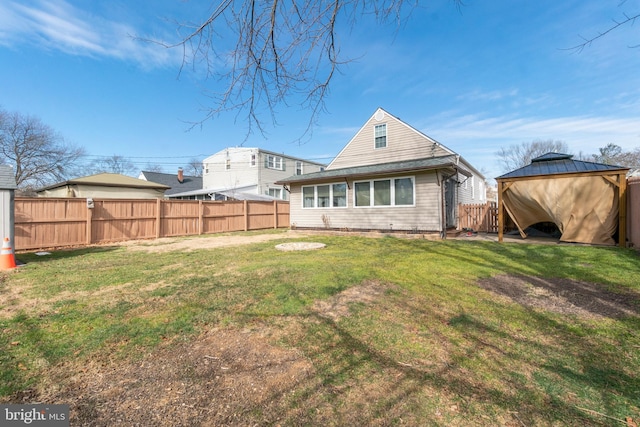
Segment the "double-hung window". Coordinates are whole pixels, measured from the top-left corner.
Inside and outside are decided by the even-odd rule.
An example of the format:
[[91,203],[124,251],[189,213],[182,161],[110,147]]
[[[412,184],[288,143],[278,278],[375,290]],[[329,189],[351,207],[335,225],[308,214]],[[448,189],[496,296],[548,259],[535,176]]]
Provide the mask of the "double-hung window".
[[346,183],[335,183],[333,184],[327,184],[311,186],[306,186],[302,187],[302,200],[303,208],[343,208],[347,206],[347,188]]
[[302,161],[296,161],[296,175],[302,175],[303,173],[303,165]]
[[269,169],[271,169],[284,170],[283,165],[283,158],[278,156],[271,155],[267,155],[265,161],[265,166]]
[[402,177],[400,178],[395,178],[355,182],[354,185],[354,205],[357,207],[363,207],[408,206],[413,206],[415,202],[414,197],[414,177]]

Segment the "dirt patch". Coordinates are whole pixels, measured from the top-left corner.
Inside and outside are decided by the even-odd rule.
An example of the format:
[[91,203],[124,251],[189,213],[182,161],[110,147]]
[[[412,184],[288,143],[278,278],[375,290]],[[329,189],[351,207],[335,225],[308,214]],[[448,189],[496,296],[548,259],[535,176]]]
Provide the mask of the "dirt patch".
[[328,299],[316,301],[313,305],[311,309],[321,316],[335,321],[350,314],[350,304],[357,303],[363,303],[367,304],[372,302],[386,291],[388,287],[377,281],[365,281],[362,285],[352,287]]
[[640,315],[640,295],[633,293],[616,293],[606,290],[603,285],[561,278],[548,279],[523,275],[500,275],[480,280],[476,283],[481,287],[506,297],[524,306],[541,309],[556,313],[569,314],[592,318],[602,317],[617,318]]
[[12,400],[28,402],[40,401],[65,403],[71,405],[71,425],[94,426],[129,425],[187,426],[206,425],[259,425],[275,423],[288,414],[278,413],[278,408],[287,407],[278,403],[294,392],[299,385],[312,371],[311,363],[298,352],[269,344],[269,331],[263,330],[212,329],[188,345],[167,347],[153,352],[136,362],[123,363],[117,362],[78,366],[55,367],[61,374],[72,379],[64,381],[64,386],[53,386],[47,391],[39,393],[32,390],[13,396]]
[[[37,389],[29,389],[10,396],[7,400],[13,403],[45,402],[71,405],[71,425],[94,426],[128,425],[133,426],[211,426],[290,425],[307,424],[310,418],[320,416],[318,407],[326,404],[322,398],[311,394],[310,390],[323,394],[327,386],[318,382],[312,361],[298,350],[274,345],[284,336],[297,333],[298,323],[275,326],[254,325],[250,328],[211,328],[192,341],[180,344],[170,344],[155,350],[135,361],[122,361],[105,355],[87,362],[73,362],[51,367],[51,377],[42,380]],[[349,315],[349,306],[353,303],[371,303],[388,289],[388,285],[375,281],[368,281],[339,293],[328,300],[315,302],[313,309],[321,316],[334,319]],[[332,413],[330,408],[324,407],[323,412]],[[382,390],[368,390],[374,394]]]
[[290,243],[283,243],[275,246],[276,249],[283,251],[294,251],[309,250],[313,250],[320,249],[326,247],[326,245],[322,243],[306,242],[292,242]]
[[189,251],[240,245],[267,242],[268,241],[303,237],[307,234],[296,231],[289,231],[285,233],[265,234],[243,235],[213,235],[210,237],[186,238],[163,238],[147,241],[134,240],[118,243],[122,246],[126,246],[128,250],[137,251],[143,251],[151,253],[160,253],[174,251]]

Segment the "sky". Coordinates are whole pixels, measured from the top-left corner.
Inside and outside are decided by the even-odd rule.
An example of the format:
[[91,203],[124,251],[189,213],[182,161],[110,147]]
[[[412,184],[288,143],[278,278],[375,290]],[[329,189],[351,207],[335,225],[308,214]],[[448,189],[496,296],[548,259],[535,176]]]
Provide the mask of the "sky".
[[175,41],[178,22],[199,22],[207,17],[218,1],[159,0],[149,1],[109,0],[1,0],[0,5],[0,109],[37,117],[63,136],[67,143],[86,149],[85,162],[116,155],[129,159],[141,171],[155,164],[171,174],[194,158],[199,160],[231,146],[256,147],[328,164],[380,107],[461,155],[490,180],[503,173],[497,154],[502,147],[538,140],[560,140],[567,144],[572,154],[593,154],[611,142],[630,152],[640,145],[640,22],[623,25],[578,51],[571,48],[603,32],[626,16],[640,14],[640,0],[484,0],[465,0],[461,7],[449,0],[425,0],[399,23],[380,23],[366,15],[352,27],[340,23],[336,43],[345,62],[333,79],[321,114],[308,135],[301,141],[310,115],[295,98],[276,108],[277,126],[267,119],[265,133],[249,133],[245,117],[231,110],[204,121],[207,108],[215,106],[208,92],[220,90],[220,82],[206,77],[204,68],[181,68],[182,52],[140,40],[144,38]]

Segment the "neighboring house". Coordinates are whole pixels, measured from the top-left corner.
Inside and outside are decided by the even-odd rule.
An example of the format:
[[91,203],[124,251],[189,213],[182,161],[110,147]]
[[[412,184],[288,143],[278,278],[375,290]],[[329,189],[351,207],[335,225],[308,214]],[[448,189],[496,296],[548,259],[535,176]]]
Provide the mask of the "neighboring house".
[[38,197],[64,197],[87,198],[107,198],[130,199],[141,199],[164,198],[164,192],[170,188],[169,186],[127,176],[119,174],[107,173],[98,174],[74,179],[59,183],[36,190]]
[[188,194],[192,192],[202,190],[203,186],[203,182],[202,177],[184,175],[183,170],[179,167],[177,174],[173,174],[145,171],[142,170],[138,178],[143,180],[168,186],[170,188],[164,192],[164,198],[187,199],[195,199],[198,197],[191,195],[183,195],[184,193]]
[[14,248],[14,207],[15,191],[17,187],[13,167],[6,165],[0,165],[0,239],[9,238],[11,247]]
[[443,145],[379,108],[324,171],[290,176],[278,182],[290,188],[290,225],[300,228],[322,228],[364,230],[397,230],[444,234],[446,230],[457,226],[457,203],[486,203],[485,177],[457,154]]
[[281,184],[274,184],[279,180],[294,175],[323,170],[324,164],[293,157],[264,150],[257,148],[229,147],[203,160],[203,189],[179,194],[183,196],[204,199],[225,200],[229,199],[240,200],[288,200],[288,194]]

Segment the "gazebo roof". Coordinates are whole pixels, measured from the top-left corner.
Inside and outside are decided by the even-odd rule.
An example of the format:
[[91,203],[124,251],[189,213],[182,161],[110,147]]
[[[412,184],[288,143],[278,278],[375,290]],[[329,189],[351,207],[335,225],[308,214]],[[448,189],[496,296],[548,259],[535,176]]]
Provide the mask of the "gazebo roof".
[[628,168],[600,163],[577,160],[573,160],[573,155],[561,153],[550,152],[536,158],[532,159],[530,164],[495,178],[499,180],[504,179],[528,177],[532,176],[551,175],[591,172],[610,171],[628,170]]

